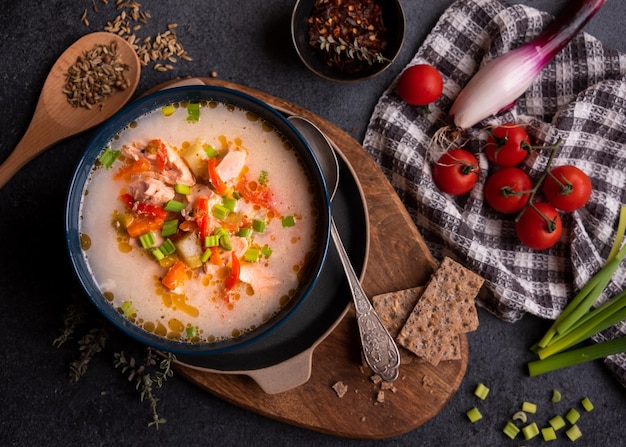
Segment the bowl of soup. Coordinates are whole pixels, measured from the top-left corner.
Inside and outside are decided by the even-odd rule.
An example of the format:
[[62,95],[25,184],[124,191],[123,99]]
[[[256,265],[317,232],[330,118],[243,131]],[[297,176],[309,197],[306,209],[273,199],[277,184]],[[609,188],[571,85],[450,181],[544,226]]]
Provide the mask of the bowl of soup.
[[170,352],[189,355],[208,355],[234,351],[264,338],[294,314],[310,294],[318,280],[329,248],[330,200],[322,172],[308,144],[283,115],[264,102],[236,90],[213,86],[190,86],[163,90],[137,100],[108,121],[90,142],[76,167],[67,196],[65,229],[71,262],[81,285],[97,309],[120,330],[147,345]]

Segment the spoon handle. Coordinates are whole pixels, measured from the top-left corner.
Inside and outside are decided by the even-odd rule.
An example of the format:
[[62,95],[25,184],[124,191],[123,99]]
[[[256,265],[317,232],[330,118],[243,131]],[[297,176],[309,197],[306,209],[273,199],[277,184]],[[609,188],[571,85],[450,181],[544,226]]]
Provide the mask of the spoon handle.
[[352,266],[333,219],[331,217],[331,236],[337,249],[349,283],[354,301],[358,326],[365,360],[369,367],[385,381],[393,381],[398,377],[400,360],[398,348],[395,342],[381,321],[364,291]]

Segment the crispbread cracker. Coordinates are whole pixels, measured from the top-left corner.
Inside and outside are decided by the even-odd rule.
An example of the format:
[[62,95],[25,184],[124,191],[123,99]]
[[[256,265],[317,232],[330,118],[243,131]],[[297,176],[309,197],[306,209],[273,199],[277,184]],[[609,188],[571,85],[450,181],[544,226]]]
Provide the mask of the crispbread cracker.
[[[407,289],[376,295],[372,299],[373,306],[383,324],[393,338],[395,338],[404,324],[417,303],[424,287],[418,287]],[[403,347],[399,345],[400,360],[402,364],[408,364],[413,360],[414,356]]]
[[[458,334],[476,330],[478,326],[478,319],[474,299],[484,282],[483,278],[465,268],[450,258],[444,258],[429,280],[416,305],[395,339],[399,344],[432,364],[437,366],[440,361],[460,354]],[[452,342],[456,336],[457,342]]]
[[395,338],[404,324],[417,303],[420,296],[424,288],[422,287],[416,287],[414,288],[401,290],[377,295],[372,298],[373,306],[382,322],[392,337]]

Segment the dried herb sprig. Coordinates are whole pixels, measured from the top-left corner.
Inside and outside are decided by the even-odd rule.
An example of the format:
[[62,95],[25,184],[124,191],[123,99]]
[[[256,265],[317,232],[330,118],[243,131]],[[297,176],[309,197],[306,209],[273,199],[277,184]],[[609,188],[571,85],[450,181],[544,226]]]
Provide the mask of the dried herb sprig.
[[340,56],[342,53],[348,58],[366,62],[370,65],[377,63],[391,62],[388,58],[386,58],[379,52],[374,52],[364,46],[359,45],[358,40],[355,38],[352,44],[346,42],[343,38],[339,37],[336,39],[332,36],[320,36],[318,40],[321,50],[328,52],[333,52]]
[[69,340],[72,338],[77,328],[85,319],[86,312],[84,306],[77,304],[70,304],[67,309],[63,319],[63,330],[60,336],[53,340],[53,347],[59,348]]
[[77,381],[86,373],[90,362],[94,355],[102,351],[105,346],[107,341],[110,337],[110,333],[107,325],[103,323],[98,327],[93,328],[77,342],[79,345],[80,357],[76,360],[70,363],[70,377],[73,381]]
[[137,362],[134,357],[126,358],[124,352],[115,353],[115,359],[114,364],[116,368],[121,368],[122,373],[127,373],[129,382],[135,380],[136,389],[140,392],[140,397],[142,402],[147,399],[150,403],[152,414],[152,421],[147,425],[154,426],[158,429],[159,425],[165,423],[166,419],[159,416],[157,409],[158,398],[154,394],[154,388],[161,388],[165,381],[169,378],[173,376],[172,364],[175,359],[174,355],[168,352],[158,365],[158,369],[154,371],[159,357],[149,346],[146,350],[146,355],[142,362]]

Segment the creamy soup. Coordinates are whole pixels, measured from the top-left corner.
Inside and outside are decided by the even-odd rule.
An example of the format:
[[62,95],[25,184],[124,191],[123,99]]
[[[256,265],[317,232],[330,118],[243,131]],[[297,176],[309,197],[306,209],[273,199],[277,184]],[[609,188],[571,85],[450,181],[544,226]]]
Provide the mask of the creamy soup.
[[309,178],[293,147],[269,124],[255,115],[230,105],[207,101],[198,103],[175,103],[156,110],[136,120],[116,136],[102,152],[86,183],[81,204],[80,237],[85,259],[101,291],[111,305],[144,330],[167,338],[195,342],[215,342],[239,336],[259,326],[280,310],[295,294],[314,247],[317,219]]

